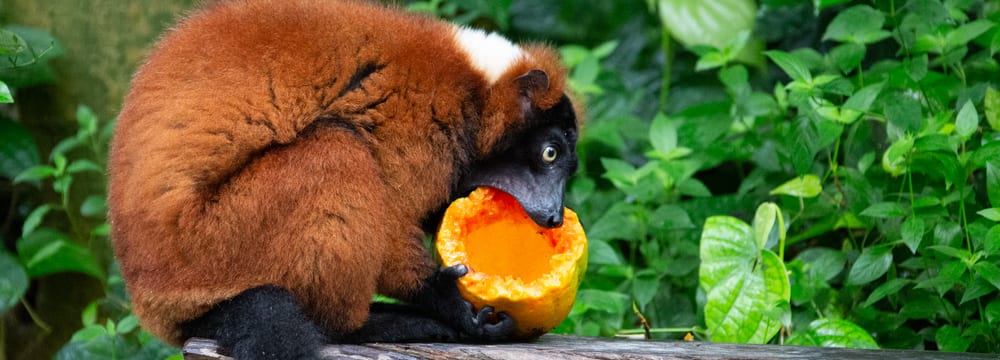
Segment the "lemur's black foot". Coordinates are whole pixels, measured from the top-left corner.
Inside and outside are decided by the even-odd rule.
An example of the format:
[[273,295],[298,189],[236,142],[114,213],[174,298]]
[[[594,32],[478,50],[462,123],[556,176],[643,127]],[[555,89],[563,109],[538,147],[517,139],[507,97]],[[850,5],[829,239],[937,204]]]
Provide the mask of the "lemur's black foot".
[[319,352],[328,341],[316,325],[304,315],[302,306],[287,289],[274,286],[262,286],[247,290],[232,298],[218,304],[210,311],[198,318],[181,325],[183,337],[200,337],[214,339],[236,359],[245,360],[268,359],[321,359]]

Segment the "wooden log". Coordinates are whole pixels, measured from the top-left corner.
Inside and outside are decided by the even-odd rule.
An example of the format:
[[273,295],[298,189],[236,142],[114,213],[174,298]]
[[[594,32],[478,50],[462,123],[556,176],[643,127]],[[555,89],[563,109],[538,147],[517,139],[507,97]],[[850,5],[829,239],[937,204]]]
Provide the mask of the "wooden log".
[[[907,350],[871,350],[771,345],[757,345],[699,342],[659,341],[588,337],[548,334],[533,342],[492,345],[433,343],[375,343],[355,345],[330,345],[323,350],[323,354],[332,359],[553,359],[633,359],[696,360],[705,359],[716,360],[759,359],[796,360],[818,360],[822,359],[867,360],[902,359],[919,360],[959,360],[1000,359],[999,354],[956,353]],[[215,341],[204,339],[191,339],[184,346],[184,359],[189,360],[232,360],[229,356],[222,355]]]

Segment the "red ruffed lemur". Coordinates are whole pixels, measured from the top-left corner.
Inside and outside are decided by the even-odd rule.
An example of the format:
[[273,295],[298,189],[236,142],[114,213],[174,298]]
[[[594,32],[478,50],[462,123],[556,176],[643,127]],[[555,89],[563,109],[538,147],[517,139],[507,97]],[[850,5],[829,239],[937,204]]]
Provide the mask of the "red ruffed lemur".
[[[565,182],[577,167],[576,144],[579,122],[564,87],[566,74],[555,51],[543,45],[515,45],[501,37],[375,4],[322,0],[233,0],[216,2],[187,16],[158,42],[136,74],[119,116],[110,156],[109,211],[115,250],[139,320],[149,331],[173,345],[195,336],[216,339],[238,358],[310,358],[327,342],[410,341],[502,341],[510,338],[515,320],[488,307],[477,309],[460,297],[454,282],[469,270],[463,265],[437,269],[422,242],[435,229],[447,204],[478,186],[493,186],[514,195],[537,224],[549,227],[561,225]],[[371,304],[375,293],[405,300],[406,305]]]

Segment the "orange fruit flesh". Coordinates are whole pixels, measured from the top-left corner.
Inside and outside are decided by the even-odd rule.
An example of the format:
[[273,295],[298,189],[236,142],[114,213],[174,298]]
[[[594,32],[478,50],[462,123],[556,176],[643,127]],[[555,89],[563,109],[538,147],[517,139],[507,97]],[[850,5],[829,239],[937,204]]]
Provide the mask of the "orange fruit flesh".
[[462,263],[469,267],[469,273],[459,279],[458,286],[463,297],[479,309],[485,306],[493,306],[496,312],[505,312],[515,319],[515,338],[526,339],[537,337],[552,329],[566,317],[575,299],[576,292],[586,268],[587,257],[585,236],[576,213],[565,208],[564,225],[552,229],[542,228],[532,221],[513,197],[494,188],[479,188],[468,197],[456,200],[446,211],[435,243],[444,267]]
[[[525,282],[534,281],[549,271],[550,267],[549,260],[556,252],[553,245],[539,232],[533,227],[523,222],[513,222],[508,220],[489,223],[471,232],[465,242],[465,247],[468,254],[466,265],[475,271],[490,274],[503,274]],[[498,247],[496,239],[506,239],[507,243]],[[525,256],[526,252],[532,256]]]

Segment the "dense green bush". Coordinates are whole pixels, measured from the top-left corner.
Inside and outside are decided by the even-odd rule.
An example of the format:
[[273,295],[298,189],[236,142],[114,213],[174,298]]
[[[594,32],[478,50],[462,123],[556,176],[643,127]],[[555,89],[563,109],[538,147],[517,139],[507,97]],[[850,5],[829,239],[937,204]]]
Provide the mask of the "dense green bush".
[[[1000,3],[984,0],[648,0],[454,1],[407,1],[406,8],[506,34],[517,40],[544,40],[558,45],[571,72],[570,84],[585,105],[587,121],[579,145],[582,166],[567,190],[568,202],[580,215],[589,233],[591,264],[572,313],[556,331],[586,335],[645,334],[660,337],[762,343],[1000,352],[1000,55]],[[75,133],[50,149],[39,149],[14,108],[3,108],[15,119],[0,119],[0,199],[6,200],[0,254],[0,327],[35,326],[44,335],[49,326],[33,308],[39,280],[56,273],[77,272],[99,281],[104,295],[81,312],[79,329],[57,358],[160,358],[177,353],[138,328],[109,250],[102,194],[79,179],[100,183],[110,126],[81,106]],[[18,89],[54,80],[46,64],[62,50],[46,33],[34,29],[8,28],[0,32],[1,101],[16,101]]]

